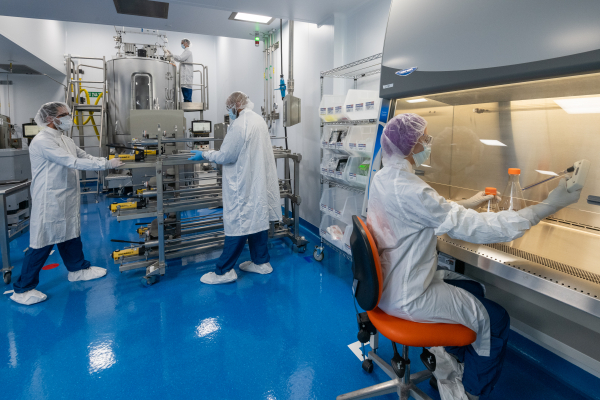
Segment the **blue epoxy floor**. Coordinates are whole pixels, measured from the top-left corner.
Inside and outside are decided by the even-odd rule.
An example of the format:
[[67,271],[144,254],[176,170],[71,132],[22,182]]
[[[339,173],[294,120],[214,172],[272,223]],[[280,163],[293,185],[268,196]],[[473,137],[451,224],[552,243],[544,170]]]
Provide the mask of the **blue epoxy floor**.
[[[110,217],[107,208],[112,199],[82,205],[82,236],[86,257],[95,265],[109,268],[108,276],[96,281],[70,283],[58,252],[51,255],[47,263],[61,263],[58,268],[42,271],[39,289],[49,296],[46,302],[29,307],[12,303],[6,294],[0,307],[0,399],[334,399],[336,395],[388,380],[378,368],[370,375],[362,371],[359,361],[347,346],[356,341],[356,326],[350,286],[351,278],[350,264],[329,249],[322,264],[312,260],[312,252],[316,239],[309,231],[303,232],[311,241],[305,254],[293,253],[288,242],[272,241],[270,252],[274,273],[266,276],[238,272],[237,283],[219,286],[202,285],[199,277],[214,268],[214,261],[185,260],[171,263],[172,269],[153,287],[143,287],[140,282],[141,270],[120,274],[110,258],[111,251],[124,246],[108,241],[112,238],[137,240],[135,221],[118,223]],[[513,332],[504,371],[492,399],[598,399],[599,380]],[[28,234],[11,243],[15,279],[19,275],[24,251],[28,244]],[[381,338],[380,353],[385,360],[392,357],[391,343]],[[419,359],[420,349],[413,349],[411,355],[413,372],[424,368]],[[556,380],[556,376],[575,377],[575,386]],[[419,386],[435,399],[440,397],[424,382]],[[246,249],[240,261],[249,260],[249,254]],[[539,367],[550,363],[547,370]]]

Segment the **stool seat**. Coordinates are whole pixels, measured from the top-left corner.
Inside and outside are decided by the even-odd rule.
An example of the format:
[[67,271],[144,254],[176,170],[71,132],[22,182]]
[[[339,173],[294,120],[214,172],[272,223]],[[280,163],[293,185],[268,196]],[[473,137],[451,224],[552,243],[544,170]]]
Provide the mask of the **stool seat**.
[[460,324],[432,323],[420,323],[406,320],[389,315],[382,311],[378,306],[372,310],[367,312],[370,320],[380,333],[392,341],[406,346],[415,347],[458,346],[465,346],[473,343],[476,339],[476,333],[470,329]]

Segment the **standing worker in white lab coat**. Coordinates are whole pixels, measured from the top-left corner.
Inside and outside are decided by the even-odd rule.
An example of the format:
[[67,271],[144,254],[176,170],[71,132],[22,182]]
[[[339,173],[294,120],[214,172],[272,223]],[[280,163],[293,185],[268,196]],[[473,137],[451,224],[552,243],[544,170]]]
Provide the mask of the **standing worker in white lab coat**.
[[180,56],[174,55],[166,49],[167,54],[174,60],[181,63],[180,74],[180,83],[183,96],[185,102],[192,102],[193,68],[193,55],[190,49],[191,43],[189,39],[183,39],[181,42],[181,46],[184,51]]
[[223,207],[225,240],[223,253],[217,262],[216,271],[202,275],[201,282],[209,284],[216,284],[232,282],[238,279],[234,267],[248,239],[252,259],[239,265],[240,270],[262,274],[270,274],[272,270],[267,246],[269,222],[281,220],[282,215],[278,180],[274,156],[267,126],[262,117],[252,111],[253,104],[243,92],[235,92],[227,98],[226,105],[230,118],[230,126],[219,151],[192,151],[195,155],[189,159],[196,160],[206,160],[223,165],[222,178]]
[[483,196],[482,192],[469,199],[456,202],[447,201],[426,183],[414,174],[413,167],[418,167],[429,158],[433,138],[426,133],[427,121],[415,114],[401,114],[388,121],[381,139],[384,167],[373,177],[368,204],[368,227],[375,239],[380,256],[384,283],[379,307],[387,314],[416,322],[455,323],[464,325],[477,333],[477,340],[470,346],[445,348],[464,364],[463,386],[468,398],[488,397],[499,377],[507,344],[510,319],[507,312],[499,305],[485,298],[482,285],[452,271],[436,271],[437,265],[436,236],[447,234],[453,238],[475,243],[508,242],[520,237],[542,219],[579,200],[580,192],[567,193],[565,180],[561,181],[545,202],[517,211],[504,211],[497,213],[479,213],[473,210],[493,196]]
[[86,170],[97,171],[116,168],[123,164],[117,157],[111,160],[91,156],[76,146],[72,139],[64,135],[69,132],[73,123],[69,108],[65,103],[52,102],[42,105],[35,118],[36,123],[44,128],[32,141],[29,147],[32,174],[31,193],[32,198],[30,224],[30,244],[24,259],[20,277],[13,285],[14,293],[11,297],[14,302],[30,305],[46,300],[47,296],[35,289],[39,282],[39,274],[55,244],[68,271],[68,280],[72,282],[90,280],[106,275],[106,269],[92,266],[84,257],[80,235],[80,187],[78,170]]

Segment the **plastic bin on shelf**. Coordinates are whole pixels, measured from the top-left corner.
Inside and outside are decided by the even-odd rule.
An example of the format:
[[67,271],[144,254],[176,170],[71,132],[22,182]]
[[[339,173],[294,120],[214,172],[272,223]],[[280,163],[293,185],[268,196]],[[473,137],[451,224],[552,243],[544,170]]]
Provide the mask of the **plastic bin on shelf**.
[[368,172],[370,168],[370,158],[366,157],[353,156],[348,158],[348,161],[345,169],[343,178],[349,185],[359,187],[365,189],[368,178]]
[[322,121],[327,122],[335,122],[340,121],[346,119],[343,112],[344,103],[346,96],[323,95],[319,108],[319,115]]
[[363,194],[351,193],[341,188],[333,187],[334,188],[325,189],[321,197],[320,208],[324,213],[342,221],[347,224],[351,223],[353,215],[359,215],[362,210]]
[[374,125],[356,125],[351,127],[345,139],[344,147],[347,152],[354,155],[364,157],[371,157],[373,152],[373,148],[377,132],[377,125],[373,124]]
[[322,159],[321,168],[321,174],[335,181],[345,184],[348,184],[344,179],[344,175],[348,160],[348,156],[332,153],[327,154],[329,155],[324,155]]
[[343,118],[351,120],[377,119],[381,103],[378,91],[350,89],[345,99],[343,107]]
[[323,129],[323,134],[321,140],[321,148],[329,150],[335,153],[344,154],[349,154],[347,140],[349,133],[351,127],[347,126],[325,126]]
[[[321,220],[320,229],[320,235],[330,243],[348,254],[351,254],[350,247],[350,238],[352,231],[352,224],[347,224],[343,222],[328,215],[323,215]],[[328,229],[335,226],[339,227],[343,234],[339,237],[334,237]]]

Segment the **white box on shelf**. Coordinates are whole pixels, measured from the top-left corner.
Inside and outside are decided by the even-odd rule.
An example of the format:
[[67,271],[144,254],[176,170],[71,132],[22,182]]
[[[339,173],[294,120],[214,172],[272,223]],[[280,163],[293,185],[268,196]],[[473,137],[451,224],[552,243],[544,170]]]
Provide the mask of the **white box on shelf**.
[[373,124],[374,125],[357,125],[351,126],[349,131],[345,139],[345,150],[350,154],[363,157],[371,157],[377,132],[377,125]]
[[370,166],[370,158],[365,157],[351,156],[348,160],[345,170],[344,179],[349,185],[359,187],[365,189],[368,178],[368,173]]
[[319,115],[322,121],[327,122],[335,122],[340,121],[345,119],[343,111],[344,102],[346,97],[347,96],[323,95],[319,108]]
[[[328,215],[323,215],[321,219],[320,230],[320,235],[330,243],[346,253],[350,254],[350,246],[349,246],[352,229],[352,224],[347,224]],[[342,234],[338,236],[333,236],[338,229]]]
[[324,213],[342,221],[347,224],[351,223],[353,215],[358,215],[362,209],[362,204],[364,196],[363,194],[354,193],[338,187],[333,187],[324,190],[321,197],[320,208]]
[[351,120],[378,119],[378,114],[381,103],[378,91],[350,89],[345,99],[343,108],[344,112],[343,118]]

